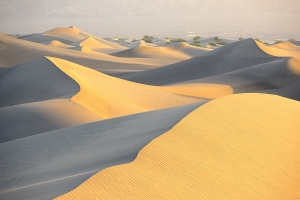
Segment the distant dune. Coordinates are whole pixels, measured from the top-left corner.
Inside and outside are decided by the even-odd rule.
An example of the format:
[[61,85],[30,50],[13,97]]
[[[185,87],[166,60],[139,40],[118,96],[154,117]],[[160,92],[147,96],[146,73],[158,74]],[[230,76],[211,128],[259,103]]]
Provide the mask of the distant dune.
[[187,116],[168,132],[155,139],[140,151],[136,159],[131,163],[107,168],[93,176],[77,188],[56,199],[121,199],[125,198],[132,199],[153,199],[157,198],[184,199],[293,199],[300,198],[300,194],[298,184],[300,180],[298,167],[300,164],[298,147],[300,126],[298,122],[300,115],[300,103],[295,101],[277,96],[261,94],[242,94],[240,95],[232,95],[212,101],[202,106]]

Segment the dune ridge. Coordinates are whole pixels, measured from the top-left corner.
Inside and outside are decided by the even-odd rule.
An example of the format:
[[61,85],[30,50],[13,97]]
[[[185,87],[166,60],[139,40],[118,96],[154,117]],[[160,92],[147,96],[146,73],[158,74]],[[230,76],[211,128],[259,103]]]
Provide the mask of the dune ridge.
[[163,91],[156,87],[138,84],[112,77],[68,61],[52,57],[47,57],[47,59],[73,79],[80,85],[80,91],[76,95],[72,97],[72,101],[84,106],[104,118],[108,118],[153,110],[182,105],[202,101],[202,99],[191,97],[186,97]]
[[273,95],[261,94],[241,94],[237,95],[231,95],[211,101],[192,112],[184,118],[169,131],[152,141],[140,151],[136,159],[132,163],[111,167],[103,170],[93,176],[74,190],[55,199],[121,199],[125,198],[134,199],[159,199],[163,198],[178,199],[285,199],[295,199],[300,198],[299,184],[300,180],[299,168],[300,164],[298,144],[300,140],[299,134],[300,126],[298,122],[300,107],[300,102]]

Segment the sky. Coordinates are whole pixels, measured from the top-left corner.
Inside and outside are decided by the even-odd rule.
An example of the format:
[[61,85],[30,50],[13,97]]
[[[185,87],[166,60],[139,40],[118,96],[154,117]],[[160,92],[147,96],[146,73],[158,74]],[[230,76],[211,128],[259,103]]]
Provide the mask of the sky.
[[74,26],[86,32],[102,37],[126,37],[140,39],[144,34],[165,37],[163,36],[178,37],[191,37],[195,35],[200,35],[204,37],[213,36],[217,35],[225,38],[248,37],[267,39],[290,39],[288,38],[300,39],[300,28],[299,24],[300,14],[300,0],[146,0],[63,0],[0,0],[0,32],[8,34],[21,34],[40,33],[54,28],[63,26],[65,27]]

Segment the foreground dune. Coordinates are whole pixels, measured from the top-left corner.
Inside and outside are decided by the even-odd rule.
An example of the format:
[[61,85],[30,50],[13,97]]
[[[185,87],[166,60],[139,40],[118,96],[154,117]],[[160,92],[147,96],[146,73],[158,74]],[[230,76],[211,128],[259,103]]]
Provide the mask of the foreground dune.
[[264,94],[242,94],[228,96],[211,101],[194,111],[177,124],[169,131],[154,140],[140,151],[135,161],[131,163],[107,168],[93,176],[77,188],[56,199],[181,199],[296,199],[300,198],[299,184],[300,180],[300,174],[299,170],[300,162],[299,136],[300,128],[298,121],[300,110],[299,102],[277,96]]
[[96,113],[104,119],[109,118],[143,112],[159,109],[187,104],[202,101],[202,99],[191,97],[187,97],[163,91],[156,87],[138,84],[109,76],[85,67],[60,59],[52,57],[46,57],[60,69],[77,82],[80,86],[80,91],[76,95],[72,97],[72,101],[73,101],[84,106],[90,110]]
[[169,130],[184,117],[189,113],[201,105],[201,103],[183,106],[117,118],[82,125],[58,130],[15,140],[0,144],[0,199],[13,200],[19,199],[26,200],[31,200],[52,199],[69,191],[75,188],[88,178],[98,171],[111,166],[130,162],[134,160],[139,150],[149,143],[153,139]]

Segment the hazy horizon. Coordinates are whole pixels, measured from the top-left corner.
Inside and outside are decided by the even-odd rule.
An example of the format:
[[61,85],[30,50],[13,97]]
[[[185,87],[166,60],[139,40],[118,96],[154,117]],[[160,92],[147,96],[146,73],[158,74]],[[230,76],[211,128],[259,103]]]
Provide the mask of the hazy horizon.
[[140,38],[146,34],[163,37],[165,36],[176,37],[186,37],[196,35],[200,35],[205,37],[217,35],[222,37],[231,39],[241,37],[258,37],[262,39],[290,39],[288,38],[300,39],[299,15],[300,5],[300,1],[294,0],[277,0],[273,1],[267,0],[249,0],[237,1],[229,0],[219,1],[191,0],[187,1],[179,0],[150,0],[146,1],[126,0],[119,1],[113,0],[102,0],[98,1],[92,0],[83,1],[75,0],[62,1],[54,0],[0,0],[0,32],[8,34],[21,34],[40,33],[58,27],[75,26],[82,30],[101,37],[117,37]]

